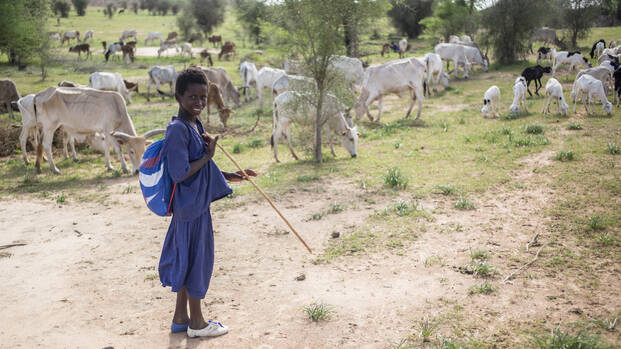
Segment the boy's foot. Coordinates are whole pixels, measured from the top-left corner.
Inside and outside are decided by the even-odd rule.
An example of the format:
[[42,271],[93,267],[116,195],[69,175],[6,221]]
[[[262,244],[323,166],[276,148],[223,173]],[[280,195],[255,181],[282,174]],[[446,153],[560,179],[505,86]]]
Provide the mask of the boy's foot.
[[171,325],[171,333],[177,333],[187,331],[187,330],[189,326],[189,319],[186,323],[182,324],[178,324],[173,321]]
[[215,322],[210,320],[207,326],[201,329],[193,329],[190,327],[187,328],[187,333],[189,337],[214,337],[226,334],[228,332],[229,328],[219,322]]

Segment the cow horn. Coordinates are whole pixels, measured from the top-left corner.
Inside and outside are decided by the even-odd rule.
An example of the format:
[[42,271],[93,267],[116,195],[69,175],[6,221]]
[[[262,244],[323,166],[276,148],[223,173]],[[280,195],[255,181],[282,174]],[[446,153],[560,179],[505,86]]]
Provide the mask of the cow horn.
[[151,130],[143,134],[144,139],[145,138],[149,138],[153,136],[166,133],[166,130],[164,129],[153,129],[155,130]]
[[119,131],[110,132],[113,137],[119,138],[124,141],[128,141],[131,137],[131,136],[123,132]]

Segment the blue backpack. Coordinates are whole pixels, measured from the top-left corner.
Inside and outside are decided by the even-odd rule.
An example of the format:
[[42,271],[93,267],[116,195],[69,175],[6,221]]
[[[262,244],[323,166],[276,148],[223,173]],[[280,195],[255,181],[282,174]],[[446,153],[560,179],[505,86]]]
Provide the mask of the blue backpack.
[[[146,150],[143,155],[139,170],[139,181],[144,200],[150,210],[160,216],[170,216],[172,213],[172,202],[176,187],[168,173],[164,155],[166,140],[162,139],[151,144]],[[177,120],[172,122],[181,122]]]

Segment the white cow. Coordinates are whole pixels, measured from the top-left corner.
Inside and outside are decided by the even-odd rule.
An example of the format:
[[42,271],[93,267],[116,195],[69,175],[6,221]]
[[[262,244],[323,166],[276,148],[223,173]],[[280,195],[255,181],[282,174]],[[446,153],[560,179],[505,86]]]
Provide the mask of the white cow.
[[59,33],[57,32],[53,32],[49,34],[49,40],[52,41],[58,41],[59,45],[61,42],[61,37]]
[[119,41],[124,41],[129,38],[132,37],[137,41],[137,33],[135,29],[131,29],[133,30],[127,30],[123,31]]
[[449,84],[449,76],[445,73],[443,69],[443,65],[441,57],[437,54],[433,53],[427,53],[422,60],[426,66],[426,73],[427,73],[425,81],[426,83],[426,87],[425,92],[431,95],[431,84],[433,80],[434,90],[438,92],[437,85],[442,84],[446,89]]
[[453,62],[455,69],[453,72],[455,78],[457,78],[458,66],[463,63],[464,67],[463,78],[467,78],[470,67],[470,63],[466,55],[465,46],[459,44],[447,43],[440,43],[434,47],[435,53],[439,55],[443,61],[449,62]]
[[[258,72],[256,67],[254,63],[245,61],[240,64],[239,68],[242,81],[242,87],[244,91],[244,95],[246,103],[248,100],[248,96],[250,93],[249,88],[254,87],[257,92],[257,78]],[[258,91],[257,94],[258,97]]]
[[160,44],[160,48],[157,50],[158,58],[162,57],[161,56],[161,53],[166,51],[169,49],[174,47],[176,52],[178,53],[179,51],[179,46],[176,40],[176,39],[169,41],[165,41]]
[[259,108],[262,108],[263,102],[264,88],[269,88],[271,89],[275,81],[282,76],[285,75],[285,70],[268,67],[263,67],[258,71],[257,76],[257,88],[258,100]]
[[316,89],[316,85],[315,80],[304,76],[298,75],[291,75],[285,74],[275,81],[272,87],[272,92],[274,96],[276,96],[286,91],[294,91],[302,93],[313,93]]
[[514,97],[513,102],[509,108],[511,113],[516,114],[519,112],[528,113],[526,102],[527,85],[524,77],[520,76],[516,80],[513,87]]
[[89,30],[84,34],[83,41],[84,42],[85,42],[89,39],[93,39],[94,32],[93,30]]
[[[270,138],[270,141],[276,161],[280,162],[277,155],[277,145],[281,136],[285,138],[288,146],[294,158],[298,160],[291,143],[291,139],[290,124],[295,123],[305,125],[314,125],[316,114],[316,110],[314,106],[310,101],[313,97],[307,94],[302,94],[292,91],[287,91],[277,96],[274,101],[273,114],[273,132]],[[344,147],[346,148],[352,157],[357,157],[357,149],[358,135],[356,126],[350,127],[345,119],[342,112],[344,107],[335,96],[328,94],[325,98],[322,109],[325,122],[322,130],[324,135],[328,136],[331,152],[336,157],[333,145],[335,139],[339,139]]]
[[128,105],[132,102],[130,92],[126,87],[121,74],[117,72],[113,73],[109,72],[95,72],[89,76],[89,87],[99,90],[103,90],[114,91],[118,92],[125,100]]
[[190,43],[183,43],[181,46],[181,56],[182,56],[186,53],[189,55],[190,59],[193,58],[192,48],[192,44]]
[[471,66],[473,65],[477,65],[481,66],[484,71],[487,72],[488,70],[489,63],[487,59],[483,57],[483,56],[478,48],[465,45],[463,45],[464,47],[464,52]]
[[545,96],[548,98],[542,110],[542,114],[549,114],[550,110],[549,108],[553,98],[557,103],[558,109],[559,114],[564,114],[562,115],[567,116],[567,112],[569,108],[568,104],[566,103],[563,95],[563,91],[562,86],[559,81],[554,78],[550,78],[547,82],[545,89]]
[[368,108],[375,100],[379,99],[379,107],[377,119],[375,121],[379,121],[381,114],[384,95],[390,93],[400,94],[401,92],[408,91],[411,98],[411,102],[405,117],[409,117],[415,101],[418,100],[418,111],[416,119],[420,117],[424,98],[423,83],[426,68],[425,65],[416,59],[408,59],[368,68],[366,74],[362,87],[360,96],[354,107],[355,109],[356,120],[366,113],[370,120],[373,121],[373,119],[369,112]]
[[[571,94],[571,97],[574,104],[574,114],[576,111],[576,99],[581,95],[583,104],[588,116],[591,112],[589,108],[594,98],[599,98],[602,103],[602,106],[607,115],[610,115],[612,111],[612,104],[607,99],[604,90],[602,82],[590,75],[584,74],[574,82]],[[585,96],[587,100],[585,103]]]
[[407,46],[408,44],[406,39],[401,39],[398,44],[399,50],[399,57],[402,58],[403,58],[407,49]]
[[338,74],[343,78],[348,86],[346,87],[354,87],[351,85],[361,85],[364,77],[364,69],[361,59],[344,56],[333,56],[331,59],[329,69]]
[[145,47],[149,41],[150,42],[151,42],[156,39],[159,39],[160,43],[160,44],[164,41],[163,38],[163,34],[160,32],[149,32],[144,42]]
[[488,113],[491,112],[495,115],[499,115],[500,103],[500,89],[495,85],[493,85],[485,92],[484,97],[484,105],[481,110],[483,118],[486,118]]
[[[121,145],[127,145],[128,154],[135,173],[137,173],[141,158],[147,143],[147,138],[153,135],[164,132],[164,130],[156,130],[150,131],[141,136],[137,136],[133,123],[128,113],[123,99],[117,92],[101,91],[89,88],[72,88],[50,87],[35,95],[35,118],[41,126],[42,134],[41,146],[45,152],[52,172],[56,174],[61,174],[54,163],[52,155],[52,142],[55,130],[61,126],[70,134],[93,134],[98,133],[104,137],[105,144],[112,145],[119,156],[123,171],[128,172],[122,151]],[[105,147],[104,152],[106,160],[106,168],[113,170],[109,158],[109,148]],[[39,172],[42,152],[38,151],[36,167]]]
[[572,72],[575,67],[579,67],[590,68],[591,66],[586,58],[579,52],[560,51],[555,54],[553,59],[552,76],[554,77],[557,69],[563,64],[569,64],[570,66],[568,74]]
[[171,95],[174,95],[175,88],[175,84],[178,74],[173,65],[168,66],[154,66],[148,71],[149,79],[147,87],[147,101],[150,101],[150,89],[152,83],[156,85],[156,89],[159,94],[163,96],[166,94],[160,90],[160,83],[168,83],[171,88]]
[[80,35],[79,31],[75,30],[70,30],[72,31],[67,31],[63,33],[62,41],[61,42],[61,46],[66,41],[70,43],[71,38],[72,39],[76,39],[79,43],[80,41]]
[[118,58],[117,53],[122,52],[123,43],[121,42],[115,42],[107,47],[106,51],[104,54],[106,62],[110,59],[110,56],[115,56]]

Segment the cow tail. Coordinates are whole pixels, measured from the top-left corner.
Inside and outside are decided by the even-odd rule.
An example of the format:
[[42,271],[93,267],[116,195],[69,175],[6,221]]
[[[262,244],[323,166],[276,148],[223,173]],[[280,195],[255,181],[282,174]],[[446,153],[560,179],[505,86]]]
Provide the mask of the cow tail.
[[33,100],[34,117],[35,121],[35,134],[34,136],[37,141],[36,158],[36,164],[35,164],[37,172],[41,173],[40,165],[42,161],[43,157],[43,149],[42,138],[43,137],[39,138],[38,124],[37,115],[36,98],[36,94]]

